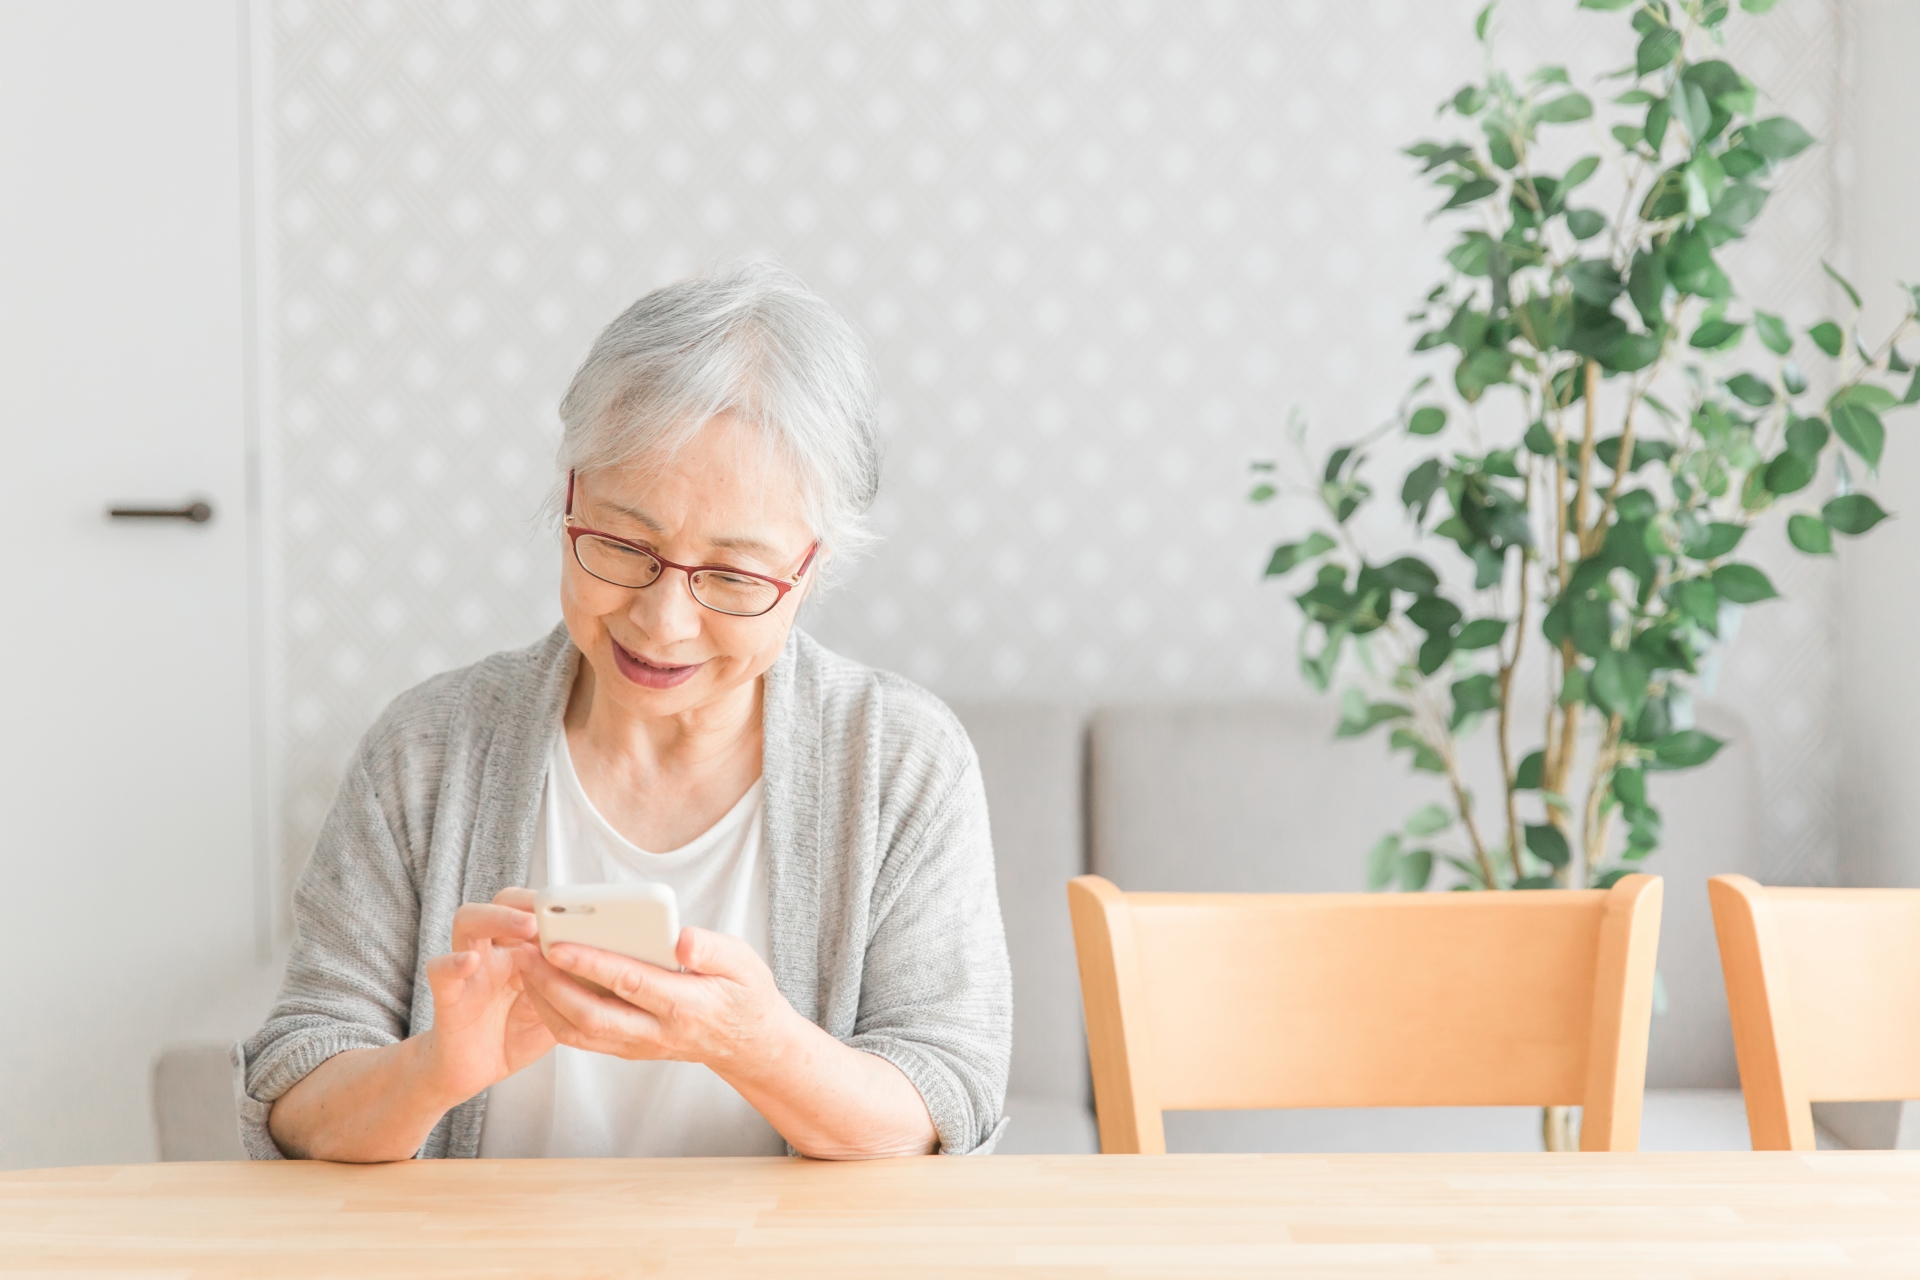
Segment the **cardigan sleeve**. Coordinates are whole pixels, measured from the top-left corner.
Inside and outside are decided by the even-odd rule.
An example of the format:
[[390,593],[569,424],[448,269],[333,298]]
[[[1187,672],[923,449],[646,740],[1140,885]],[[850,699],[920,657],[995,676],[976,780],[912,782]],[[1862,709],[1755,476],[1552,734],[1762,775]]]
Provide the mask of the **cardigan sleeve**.
[[295,940],[279,996],[263,1028],[233,1050],[242,1142],[251,1159],[283,1158],[266,1125],[272,1104],[326,1059],[347,1050],[392,1045],[407,1036],[416,965],[420,911],[419,894],[368,767],[364,745],[342,784],[294,895]]
[[909,824],[875,887],[875,915],[864,959],[859,1010],[850,1045],[883,1058],[899,1068],[918,1089],[935,1124],[943,1154],[965,1154],[989,1150],[1000,1129],[1011,1055],[1011,975],[996,888],[986,800],[977,761],[961,734],[962,765],[920,821]]

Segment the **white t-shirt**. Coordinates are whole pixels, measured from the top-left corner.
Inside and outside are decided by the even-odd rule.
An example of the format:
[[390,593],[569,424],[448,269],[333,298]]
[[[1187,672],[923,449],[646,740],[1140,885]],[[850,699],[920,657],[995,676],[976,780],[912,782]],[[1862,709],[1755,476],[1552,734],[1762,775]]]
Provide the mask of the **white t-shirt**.
[[[775,1129],[733,1089],[703,1064],[665,1061],[631,1061],[562,1045],[490,1089],[478,1151],[482,1158],[784,1155],[787,1147]],[[765,961],[769,951],[768,880],[762,852],[763,788],[759,780],[712,828],[681,849],[659,855],[643,851],[620,835],[595,809],[579,782],[562,729],[552,745],[527,887],[620,882],[667,884],[676,894],[680,923],[744,938]]]

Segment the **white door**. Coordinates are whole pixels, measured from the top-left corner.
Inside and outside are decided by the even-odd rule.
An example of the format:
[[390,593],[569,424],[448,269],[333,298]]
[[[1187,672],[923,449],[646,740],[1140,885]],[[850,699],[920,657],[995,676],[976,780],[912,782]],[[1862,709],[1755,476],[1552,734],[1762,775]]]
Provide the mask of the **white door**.
[[[150,1076],[156,1050],[177,1037],[227,1034],[235,995],[257,972],[250,732],[246,369],[243,13],[234,0],[0,0],[0,628],[0,879],[9,908],[6,1014],[0,1016],[0,1168],[153,1159]],[[109,505],[179,506],[196,498],[211,506],[211,520],[107,518]]]

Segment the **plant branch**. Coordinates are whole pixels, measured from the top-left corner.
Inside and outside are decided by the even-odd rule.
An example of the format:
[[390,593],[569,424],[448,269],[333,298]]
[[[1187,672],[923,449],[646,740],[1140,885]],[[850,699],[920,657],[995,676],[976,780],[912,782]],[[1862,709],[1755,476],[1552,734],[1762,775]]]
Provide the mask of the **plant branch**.
[[1581,558],[1588,556],[1593,549],[1587,518],[1588,503],[1592,490],[1592,468],[1595,450],[1597,422],[1597,396],[1600,380],[1598,362],[1590,359],[1584,363],[1584,426],[1580,452],[1579,475],[1572,520]]
[[[1497,738],[1508,831],[1508,844],[1516,881],[1522,876],[1522,844],[1515,789],[1515,777],[1511,749],[1511,691],[1513,676],[1523,651],[1527,627],[1530,596],[1528,577],[1529,554],[1523,546],[1521,551],[1518,579],[1519,602],[1511,652],[1503,656],[1498,675],[1499,705],[1498,709]],[[1523,489],[1523,502],[1531,502],[1532,479],[1530,468]]]

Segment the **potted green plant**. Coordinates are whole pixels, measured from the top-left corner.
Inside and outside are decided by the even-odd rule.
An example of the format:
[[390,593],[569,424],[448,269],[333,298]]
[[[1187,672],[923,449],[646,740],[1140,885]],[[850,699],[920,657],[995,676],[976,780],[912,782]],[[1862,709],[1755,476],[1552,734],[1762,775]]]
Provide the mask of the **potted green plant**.
[[[1719,255],[1760,219],[1780,168],[1815,142],[1802,126],[1768,110],[1759,87],[1720,55],[1726,26],[1745,19],[1728,0],[1579,0],[1634,29],[1634,61],[1582,91],[1559,66],[1514,75],[1493,64],[1490,4],[1475,23],[1488,70],[1441,106],[1455,133],[1406,149],[1441,197],[1436,213],[1457,228],[1442,278],[1414,311],[1415,343],[1441,367],[1414,384],[1393,420],[1315,460],[1298,419],[1288,428],[1293,458],[1256,463],[1255,503],[1290,495],[1313,504],[1320,528],[1274,549],[1266,573],[1303,584],[1300,669],[1317,690],[1341,690],[1340,736],[1385,732],[1390,749],[1446,780],[1450,804],[1427,806],[1372,847],[1367,872],[1372,888],[1428,889],[1439,866],[1467,890],[1604,887],[1641,865],[1662,843],[1655,776],[1704,764],[1723,744],[1690,722],[1688,693],[1735,610],[1776,596],[1768,576],[1742,554],[1753,526],[1782,516],[1793,547],[1823,557],[1887,516],[1860,484],[1874,475],[1884,448],[1883,414],[1920,402],[1920,379],[1897,345],[1915,326],[1920,289],[1908,288],[1905,320],[1876,341],[1859,332],[1859,293],[1835,272],[1852,312],[1805,326],[1742,303]],[[1491,729],[1502,793],[1476,798],[1461,771],[1462,743]],[[1369,547],[1354,517],[1381,499],[1405,508],[1394,547]],[[1389,439],[1411,437],[1420,457],[1382,494],[1367,467]],[[1540,721],[1517,722],[1514,677],[1524,663],[1544,669],[1549,696]],[[1573,137],[1592,139],[1570,163],[1551,163]],[[1775,0],[1740,0],[1746,15],[1764,14]],[[1568,1136],[1548,1115],[1549,1147]]]

